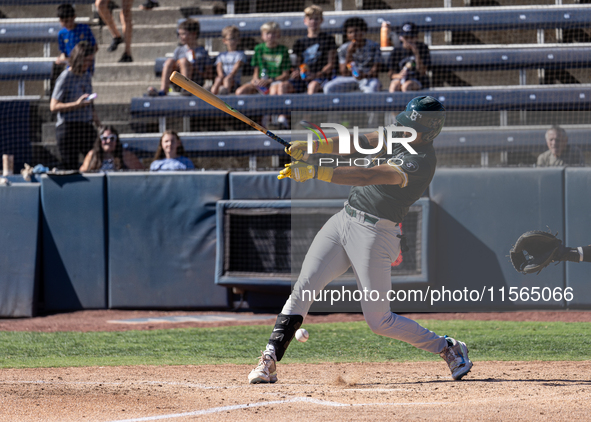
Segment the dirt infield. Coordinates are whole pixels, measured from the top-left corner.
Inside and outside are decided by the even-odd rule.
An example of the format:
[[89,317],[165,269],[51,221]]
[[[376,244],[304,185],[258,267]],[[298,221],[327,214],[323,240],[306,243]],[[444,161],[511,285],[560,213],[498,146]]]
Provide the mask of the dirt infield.
[[[427,421],[476,420],[511,421],[589,420],[588,401],[591,396],[591,361],[577,362],[475,362],[472,372],[461,381],[452,381],[445,362],[388,363],[278,364],[279,382],[272,385],[247,385],[247,375],[257,361],[253,356],[253,365],[157,366],[17,369],[0,369],[0,422],[145,421],[244,421],[358,421],[423,420]],[[273,324],[274,320],[240,322],[236,321],[126,324],[109,322],[116,320],[163,316],[210,314],[206,312],[85,311],[27,319],[0,320],[0,330],[23,331],[97,331],[247,324]],[[450,314],[405,314],[412,318],[488,320],[591,321],[591,312],[515,312],[511,313]],[[307,316],[305,323],[363,320],[359,313]]]
[[462,421],[486,420],[503,421],[589,420],[589,407],[591,362],[476,362],[472,372],[462,382],[451,381],[445,362],[425,363],[320,364],[316,365],[291,364],[279,366],[279,382],[272,385],[248,385],[245,380],[251,366],[235,365],[167,367],[115,367],[2,370],[0,384],[0,421],[37,421],[41,422],[158,420],[171,421],[295,421],[389,421],[393,420]]

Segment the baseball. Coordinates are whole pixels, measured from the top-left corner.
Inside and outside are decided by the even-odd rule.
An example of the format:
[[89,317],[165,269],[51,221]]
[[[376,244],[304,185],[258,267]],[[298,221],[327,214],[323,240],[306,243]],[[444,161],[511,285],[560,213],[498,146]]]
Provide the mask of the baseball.
[[305,329],[298,329],[295,334],[296,339],[301,342],[306,342],[308,339],[309,338],[309,334],[307,330]]

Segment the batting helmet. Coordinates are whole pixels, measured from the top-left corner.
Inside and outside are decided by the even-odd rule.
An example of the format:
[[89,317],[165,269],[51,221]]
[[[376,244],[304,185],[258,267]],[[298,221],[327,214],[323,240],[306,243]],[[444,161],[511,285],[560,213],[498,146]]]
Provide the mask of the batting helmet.
[[404,126],[413,128],[418,132],[423,133],[423,139],[430,143],[442,131],[446,116],[445,109],[441,102],[430,96],[421,96],[413,99],[408,103],[405,110],[396,117],[397,122]]

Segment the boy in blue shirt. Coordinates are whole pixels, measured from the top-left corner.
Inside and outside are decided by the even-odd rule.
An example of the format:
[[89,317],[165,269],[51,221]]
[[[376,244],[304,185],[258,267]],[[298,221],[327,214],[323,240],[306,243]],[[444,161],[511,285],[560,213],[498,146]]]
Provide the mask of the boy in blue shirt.
[[[61,4],[57,9],[57,15],[63,28],[58,32],[58,45],[60,54],[54,64],[52,69],[50,89],[47,95],[51,95],[54,89],[56,80],[68,65],[68,60],[73,49],[81,41],[86,41],[95,48],[95,53],[98,49],[95,38],[89,26],[85,24],[78,24],[75,22],[76,14],[72,4]],[[90,70],[92,75],[94,72],[94,62]]]
[[74,8],[71,4],[63,4],[57,7],[57,15],[63,28],[58,32],[58,45],[61,54],[56,61],[56,64],[67,64],[68,59],[73,48],[81,41],[87,41],[90,45],[95,47],[95,51],[98,50],[95,38],[89,26],[85,24],[77,24],[75,21],[76,16]]

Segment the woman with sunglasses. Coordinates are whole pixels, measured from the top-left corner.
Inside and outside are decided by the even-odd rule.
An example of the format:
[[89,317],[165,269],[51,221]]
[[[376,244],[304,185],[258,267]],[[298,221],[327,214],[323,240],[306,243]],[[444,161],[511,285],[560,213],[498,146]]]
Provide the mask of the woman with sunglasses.
[[50,104],[50,111],[57,113],[56,136],[58,148],[61,157],[60,168],[68,170],[78,169],[79,164],[78,157],[80,153],[86,153],[96,138],[96,130],[93,124],[100,125],[94,109],[93,102],[89,97],[93,91],[90,70],[94,62],[95,52],[95,47],[85,41],[81,41],[75,46],[70,55],[70,67],[60,74],[55,85]]
[[134,170],[143,170],[143,167],[136,155],[129,151],[123,149],[119,137],[117,130],[111,124],[100,128],[100,136],[96,140],[92,149],[87,154],[82,165],[79,170],[80,172],[99,171]]

